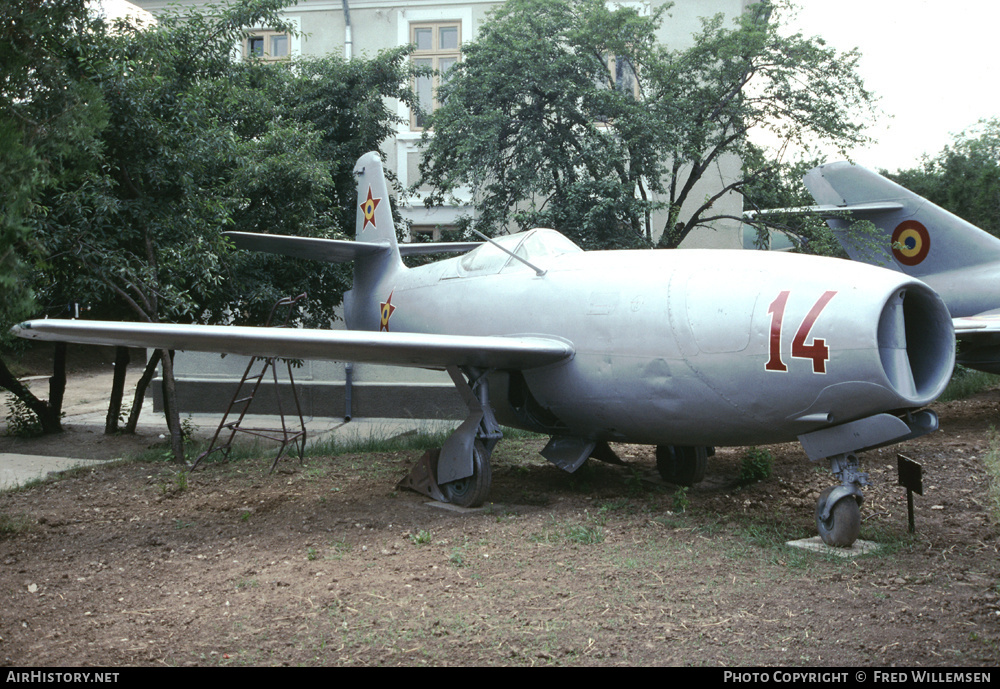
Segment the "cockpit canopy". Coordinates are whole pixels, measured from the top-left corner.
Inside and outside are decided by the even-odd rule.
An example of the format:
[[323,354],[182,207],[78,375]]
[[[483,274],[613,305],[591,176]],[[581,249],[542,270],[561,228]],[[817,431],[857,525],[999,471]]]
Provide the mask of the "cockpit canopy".
[[[518,256],[539,267],[546,269],[546,260],[559,255],[583,251],[577,245],[555,230],[543,228],[537,228],[523,232],[494,238],[494,242]],[[484,243],[460,259],[460,273],[465,275],[488,274],[518,270],[531,270],[525,264],[517,260],[493,244]]]

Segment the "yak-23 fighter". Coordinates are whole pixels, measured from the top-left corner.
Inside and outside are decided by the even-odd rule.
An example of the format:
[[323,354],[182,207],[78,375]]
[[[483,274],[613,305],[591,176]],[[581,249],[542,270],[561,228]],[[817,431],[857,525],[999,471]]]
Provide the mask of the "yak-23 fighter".
[[[812,169],[804,177],[804,183],[818,204],[813,210],[828,216],[826,220],[840,243],[852,259],[893,269],[921,280],[938,292],[950,310],[959,342],[958,363],[970,368],[1000,374],[1000,240],[977,227],[877,173],[847,162],[835,162]],[[877,227],[880,244],[874,247],[849,229],[856,220],[868,220]]]
[[656,445],[657,466],[666,481],[688,485],[701,480],[714,447],[800,441],[810,459],[828,458],[841,483],[824,491],[817,507],[817,525],[825,542],[849,547],[860,534],[861,486],[868,483],[856,456],[861,451],[918,436],[937,429],[937,415],[924,408],[942,392],[953,369],[955,341],[949,312],[937,294],[921,282],[892,271],[843,260],[762,252],[707,250],[584,251],[555,230],[535,229],[490,240],[459,256],[407,269],[400,256],[469,248],[451,245],[397,243],[380,157],[370,152],[357,161],[358,201],[356,241],[229,233],[238,247],[322,261],[354,261],[354,287],[344,296],[347,331],[41,320],[22,323],[15,332],[25,338],[296,358],[363,362],[445,369],[468,408],[468,414],[415,485],[437,499],[472,507],[487,500],[491,481],[490,457],[504,424],[552,436],[541,454],[561,468],[575,472],[589,457],[617,461],[609,442]]

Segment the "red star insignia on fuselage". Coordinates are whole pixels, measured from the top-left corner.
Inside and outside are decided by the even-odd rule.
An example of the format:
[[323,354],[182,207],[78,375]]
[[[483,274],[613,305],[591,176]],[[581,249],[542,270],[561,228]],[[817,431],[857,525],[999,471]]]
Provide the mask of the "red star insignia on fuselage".
[[382,302],[380,308],[380,331],[389,331],[388,323],[389,319],[396,307],[391,304],[392,292],[391,292],[386,302]]
[[375,216],[375,211],[381,200],[380,198],[373,198],[371,188],[369,185],[367,199],[360,205],[364,218],[362,231],[370,224],[374,227],[376,227]]

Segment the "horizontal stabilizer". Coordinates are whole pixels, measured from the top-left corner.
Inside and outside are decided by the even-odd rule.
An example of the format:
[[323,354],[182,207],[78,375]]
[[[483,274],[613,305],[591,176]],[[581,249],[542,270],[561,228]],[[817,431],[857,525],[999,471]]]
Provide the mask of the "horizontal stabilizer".
[[831,204],[808,206],[745,211],[743,215],[749,219],[761,215],[776,215],[780,214],[791,215],[817,214],[823,216],[833,216],[844,213],[858,214],[862,215],[897,211],[903,208],[902,203],[892,202],[870,202],[845,205],[829,205]]
[[417,243],[403,243],[398,245],[401,256],[431,255],[445,253],[464,253],[476,248],[482,244],[481,242],[421,242]]
[[575,350],[571,344],[561,339],[536,336],[465,336],[430,334],[228,326],[190,325],[45,319],[20,323],[11,333],[26,339],[76,343],[226,353],[254,356],[317,360],[331,360],[430,368],[444,368],[451,365],[520,370],[555,363],[572,357]]
[[361,257],[391,251],[388,243],[361,242],[348,240],[338,240],[304,237],[237,232],[226,232],[225,235],[232,240],[237,248],[252,251],[276,254],[295,258],[336,263],[349,262]]
[[[390,251],[389,242],[367,242],[239,232],[232,231],[225,233],[238,249],[282,255],[294,258],[339,263],[352,261],[362,257]],[[467,252],[479,246],[482,242],[422,242],[398,244],[400,256],[429,255],[447,253],[462,253]]]

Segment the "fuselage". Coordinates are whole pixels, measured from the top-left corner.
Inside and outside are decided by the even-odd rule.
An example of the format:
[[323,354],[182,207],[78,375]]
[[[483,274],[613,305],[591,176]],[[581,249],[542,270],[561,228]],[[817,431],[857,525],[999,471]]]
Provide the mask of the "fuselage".
[[990,262],[982,264],[968,266],[925,276],[920,278],[940,295],[947,305],[952,316],[956,318],[972,316],[1000,308],[1000,263]]
[[921,407],[939,395],[950,374],[954,347],[949,315],[942,302],[922,283],[886,270],[841,260],[746,251],[563,251],[565,239],[555,233],[534,238],[546,250],[522,252],[543,274],[487,245],[467,255],[384,275],[369,300],[352,303],[348,328],[462,335],[541,335],[570,341],[577,353],[569,361],[521,372],[492,372],[491,401],[501,423],[592,439],[679,445],[739,445],[786,441],[812,430],[885,411]]

